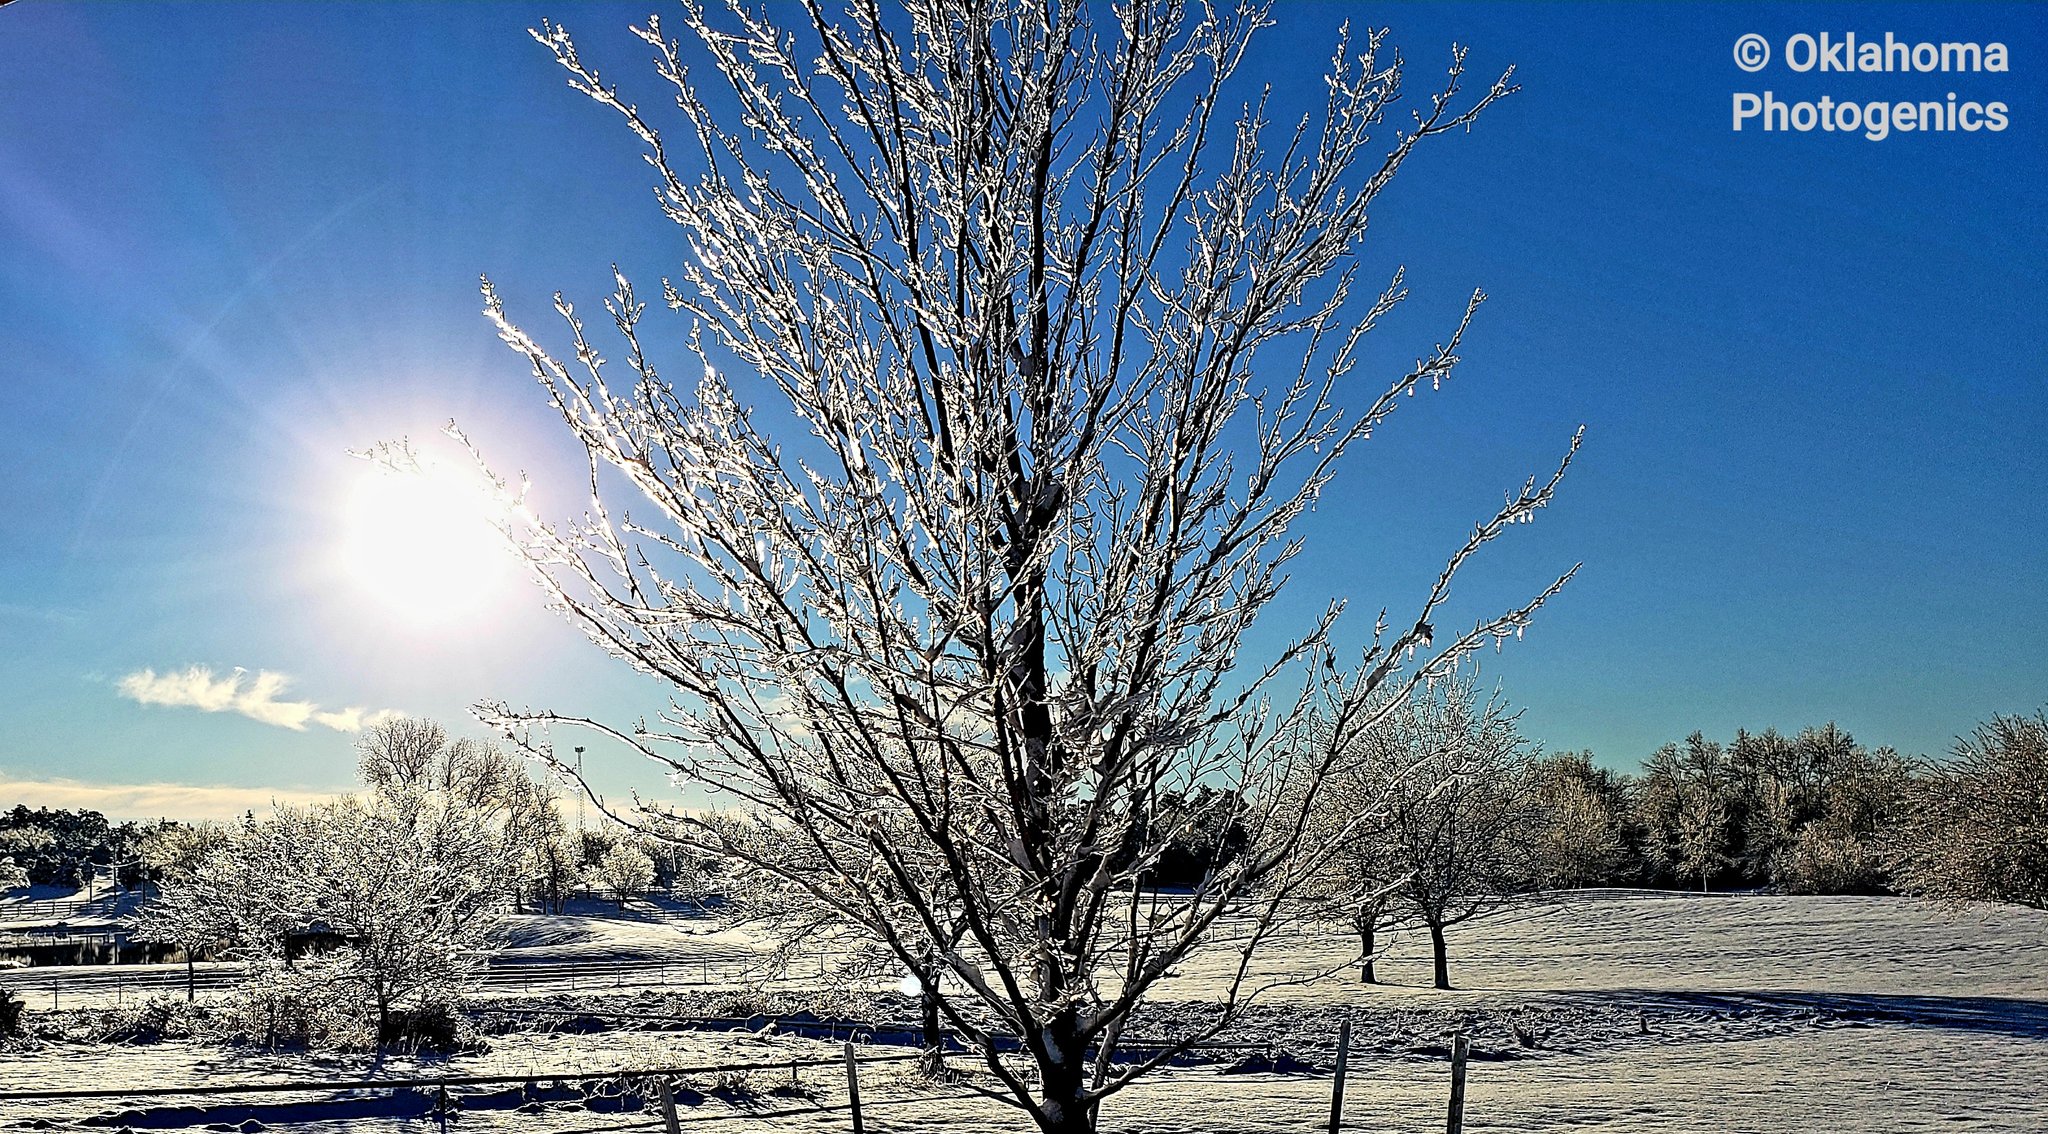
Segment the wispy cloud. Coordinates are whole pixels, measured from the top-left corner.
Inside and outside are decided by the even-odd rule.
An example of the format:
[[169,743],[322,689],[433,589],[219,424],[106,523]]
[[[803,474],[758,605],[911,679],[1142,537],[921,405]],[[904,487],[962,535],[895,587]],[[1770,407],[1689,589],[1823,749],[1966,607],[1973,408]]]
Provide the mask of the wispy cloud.
[[75,623],[80,619],[82,613],[72,608],[42,606],[16,602],[0,602],[0,619],[35,621],[60,625]]
[[22,779],[0,770],[0,807],[20,803],[35,807],[97,810],[115,820],[166,817],[183,820],[230,819],[252,810],[262,813],[275,804],[305,804],[333,798],[340,793],[263,787],[206,786],[166,783],[138,784],[97,784],[68,779]]
[[218,677],[210,667],[192,666],[183,670],[161,673],[147,668],[121,677],[116,685],[122,695],[141,704],[193,708],[206,712],[233,712],[265,724],[301,731],[314,723],[341,732],[353,732],[402,714],[388,709],[371,710],[358,707],[326,709],[310,701],[283,699],[291,680],[283,674],[265,670],[251,672],[238,667]]

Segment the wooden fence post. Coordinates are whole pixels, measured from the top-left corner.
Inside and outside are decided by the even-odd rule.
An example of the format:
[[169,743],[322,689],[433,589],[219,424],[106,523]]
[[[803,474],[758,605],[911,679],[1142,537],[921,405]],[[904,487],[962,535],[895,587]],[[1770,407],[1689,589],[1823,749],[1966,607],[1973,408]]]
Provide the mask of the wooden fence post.
[[666,1076],[656,1076],[656,1085],[662,1116],[667,1134],[681,1134],[678,1115],[676,1110],[672,1088]]
[[1329,1134],[1337,1134],[1341,1127],[1341,1116],[1345,1081],[1348,1062],[1351,1027],[1351,1019],[1347,1016],[1341,1021],[1338,1036],[1329,1122],[1328,1126]]
[[1463,1116],[1466,1067],[1469,1050],[1469,1039],[1461,1033],[1454,1037],[1452,1047],[1452,1078],[1447,1120],[1447,1134],[1461,1134],[1463,1127]]
[[854,1134],[865,1134],[860,1099],[854,1044],[849,1040],[844,1043],[844,1056],[852,1118],[852,1127]]

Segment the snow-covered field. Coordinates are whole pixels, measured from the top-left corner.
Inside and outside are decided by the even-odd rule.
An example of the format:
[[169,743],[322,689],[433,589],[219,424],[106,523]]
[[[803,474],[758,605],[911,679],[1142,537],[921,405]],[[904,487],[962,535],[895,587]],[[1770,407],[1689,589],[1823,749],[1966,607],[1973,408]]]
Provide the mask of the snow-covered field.
[[[1439,1051],[1451,1029],[1468,1030],[1477,1051],[1468,1082],[1469,1131],[2048,1131],[2048,914],[2009,908],[1954,912],[1898,899],[1607,896],[1506,911],[1452,933],[1453,992],[1429,990],[1426,943],[1418,933],[1399,938],[1379,969],[1387,985],[1363,988],[1352,975],[1274,991],[1243,1031],[1326,1067],[1337,1019],[1348,1011],[1356,1028],[1345,1128],[1390,1132],[1441,1130],[1449,1071]],[[594,1034],[513,1033],[494,1037],[490,1052],[444,1061],[270,1055],[181,1042],[126,1046],[62,1042],[0,1056],[0,1089],[404,1076],[565,1073],[720,1062],[833,1058],[837,1045],[795,1036],[614,1029]],[[1125,1131],[1312,1131],[1328,1119],[1328,1073],[1226,1073],[1221,1062],[1171,1070],[1105,1105],[1105,1127]],[[743,962],[751,943],[705,919],[643,916],[521,920],[510,960],[603,962],[604,958]],[[918,1081],[902,1063],[863,1070],[869,1129],[981,1134],[1025,1128],[1013,1111]],[[767,1092],[791,1078],[781,1069],[720,1086],[711,1076],[686,1081],[705,1097],[685,1096],[684,1122],[753,1114],[728,1128],[815,1131],[847,1128],[843,1111],[775,1119],[767,1113],[812,1103]],[[457,1129],[545,1134],[628,1128],[655,1113],[609,1115],[560,1104],[468,1112]],[[1263,971],[1287,978],[1341,962],[1346,942],[1312,935],[1292,940]],[[433,1129],[430,1119],[285,1122],[273,1111],[269,1128],[309,1134]],[[0,1102],[0,1122],[70,1121],[141,1105],[81,1102],[35,1112]],[[1195,961],[1169,985],[1168,994],[1198,1004],[1214,986],[1221,961]],[[843,1076],[834,1068],[804,1070],[799,1083],[817,1103],[843,1102]]]

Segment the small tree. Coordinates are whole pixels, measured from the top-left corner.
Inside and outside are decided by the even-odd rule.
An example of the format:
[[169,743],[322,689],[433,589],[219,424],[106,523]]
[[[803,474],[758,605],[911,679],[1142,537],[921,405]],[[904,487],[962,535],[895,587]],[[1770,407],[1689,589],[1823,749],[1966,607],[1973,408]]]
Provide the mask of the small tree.
[[[704,376],[681,391],[663,378],[641,330],[644,305],[621,273],[608,306],[622,363],[609,365],[565,301],[565,350],[554,352],[512,321],[487,284],[486,308],[589,458],[589,515],[559,528],[516,508],[506,518],[552,601],[595,641],[675,690],[662,725],[622,730],[569,714],[488,706],[487,717],[544,751],[556,730],[593,728],[760,812],[780,840],[724,845],[718,825],[684,822],[675,836],[790,886],[909,968],[941,968],[940,1010],[1045,1134],[1093,1131],[1100,1102],[1229,1024],[1261,986],[1250,963],[1328,850],[1306,841],[1306,815],[1324,779],[1395,688],[1452,671],[1463,654],[1518,633],[1555,588],[1436,642],[1453,576],[1483,544],[1548,504],[1561,474],[1531,478],[1456,551],[1411,616],[1381,627],[1354,668],[1337,665],[1333,606],[1263,655],[1250,629],[1282,590],[1305,517],[1338,468],[1408,397],[1450,376],[1471,310],[1411,367],[1359,388],[1362,339],[1406,294],[1398,274],[1379,292],[1358,293],[1354,269],[1373,204],[1421,143],[1463,128],[1512,89],[1505,74],[1474,98],[1460,94],[1464,53],[1412,116],[1395,113],[1405,69],[1378,34],[1339,46],[1313,107],[1273,128],[1261,96],[1233,118],[1237,73],[1266,9],[1144,0],[1120,6],[929,0],[901,12],[854,0],[839,14],[808,4],[795,34],[743,4],[682,15],[708,66],[694,71],[657,22],[640,28],[676,113],[672,126],[604,81],[558,27],[537,33],[578,88],[618,115],[646,150],[664,212],[681,227],[688,258],[661,289]],[[1159,848],[1158,801],[1206,783],[1229,795],[1249,847],[1184,895],[1140,895]],[[1211,1009],[1135,1060],[1118,1057],[1122,1032],[1161,979],[1228,924],[1237,967]]]
[[600,887],[610,891],[622,911],[629,899],[644,893],[653,885],[655,874],[654,859],[631,840],[621,839],[605,850],[593,868],[593,878]]
[[132,935],[136,940],[171,945],[182,950],[187,967],[188,1001],[196,998],[196,960],[201,952],[228,947],[238,940],[238,926],[233,912],[236,896],[219,888],[225,872],[206,869],[208,858],[220,853],[228,841],[216,828],[216,838],[184,844],[199,857],[178,856],[177,864],[161,876],[159,896],[143,905],[132,921]]
[[[251,962],[248,995],[261,999],[266,1033],[276,1034],[279,1012],[297,1012],[296,1003],[356,1003],[375,1043],[385,1045],[405,1038],[401,1011],[442,1007],[463,994],[487,959],[506,900],[503,839],[482,817],[404,793],[398,800],[380,794],[303,808],[282,806],[261,822],[250,816],[183,878],[166,879],[160,896],[142,910],[139,933],[194,949],[218,944],[223,955]],[[342,945],[309,971],[295,970],[295,943],[321,935],[339,937]]]
[[487,959],[507,898],[502,883],[505,860],[495,833],[475,817],[450,814],[425,827],[407,810],[347,797],[314,810],[307,855],[306,912],[309,924],[338,934],[344,941],[336,980],[359,989],[373,1009],[379,1045],[403,1039],[393,1013],[404,1005],[428,1009],[453,1003],[470,987]]
[[1933,768],[1913,792],[1901,822],[1895,851],[1897,883],[1906,893],[1944,900],[2006,902],[2048,910],[2048,710],[2031,716],[1996,716],[1957,742],[1951,762]]
[[1302,890],[1307,918],[1341,920],[1359,937],[1359,978],[1364,983],[1377,983],[1378,934],[1394,901],[1394,890],[1407,880],[1407,868],[1391,820],[1391,800],[1403,777],[1413,771],[1391,744],[1357,744],[1329,777],[1308,816],[1312,841],[1331,846],[1319,871]]
[[530,894],[542,913],[560,914],[564,911],[568,893],[576,887],[582,867],[582,842],[569,828],[560,808],[559,799],[549,785],[523,778],[516,783],[505,839],[516,857],[516,891],[520,903]]
[[[1481,703],[1470,682],[1458,681],[1437,692],[1411,696],[1360,741],[1362,759],[1350,767],[1372,812],[1341,852],[1357,860],[1362,885],[1369,887],[1379,878],[1394,911],[1423,922],[1431,937],[1434,985],[1442,990],[1450,987],[1445,929],[1493,907],[1526,882],[1530,866],[1530,842],[1538,821],[1524,766],[1528,753],[1511,714],[1497,698]],[[1370,921],[1360,928],[1370,956]]]

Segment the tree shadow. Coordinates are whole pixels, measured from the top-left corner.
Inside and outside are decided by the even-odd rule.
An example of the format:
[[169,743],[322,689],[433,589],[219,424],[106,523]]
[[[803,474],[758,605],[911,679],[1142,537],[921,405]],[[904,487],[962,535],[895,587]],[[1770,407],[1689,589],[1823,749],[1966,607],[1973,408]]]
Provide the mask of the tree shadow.
[[1787,990],[1673,991],[1624,989],[1569,996],[1578,1003],[1649,1010],[1709,1012],[1731,1017],[1754,1012],[1792,1013],[1809,1012],[1851,1023],[1898,1024],[1991,1034],[2023,1039],[2048,1039],[2048,1001],[2012,997],[1854,993]]

